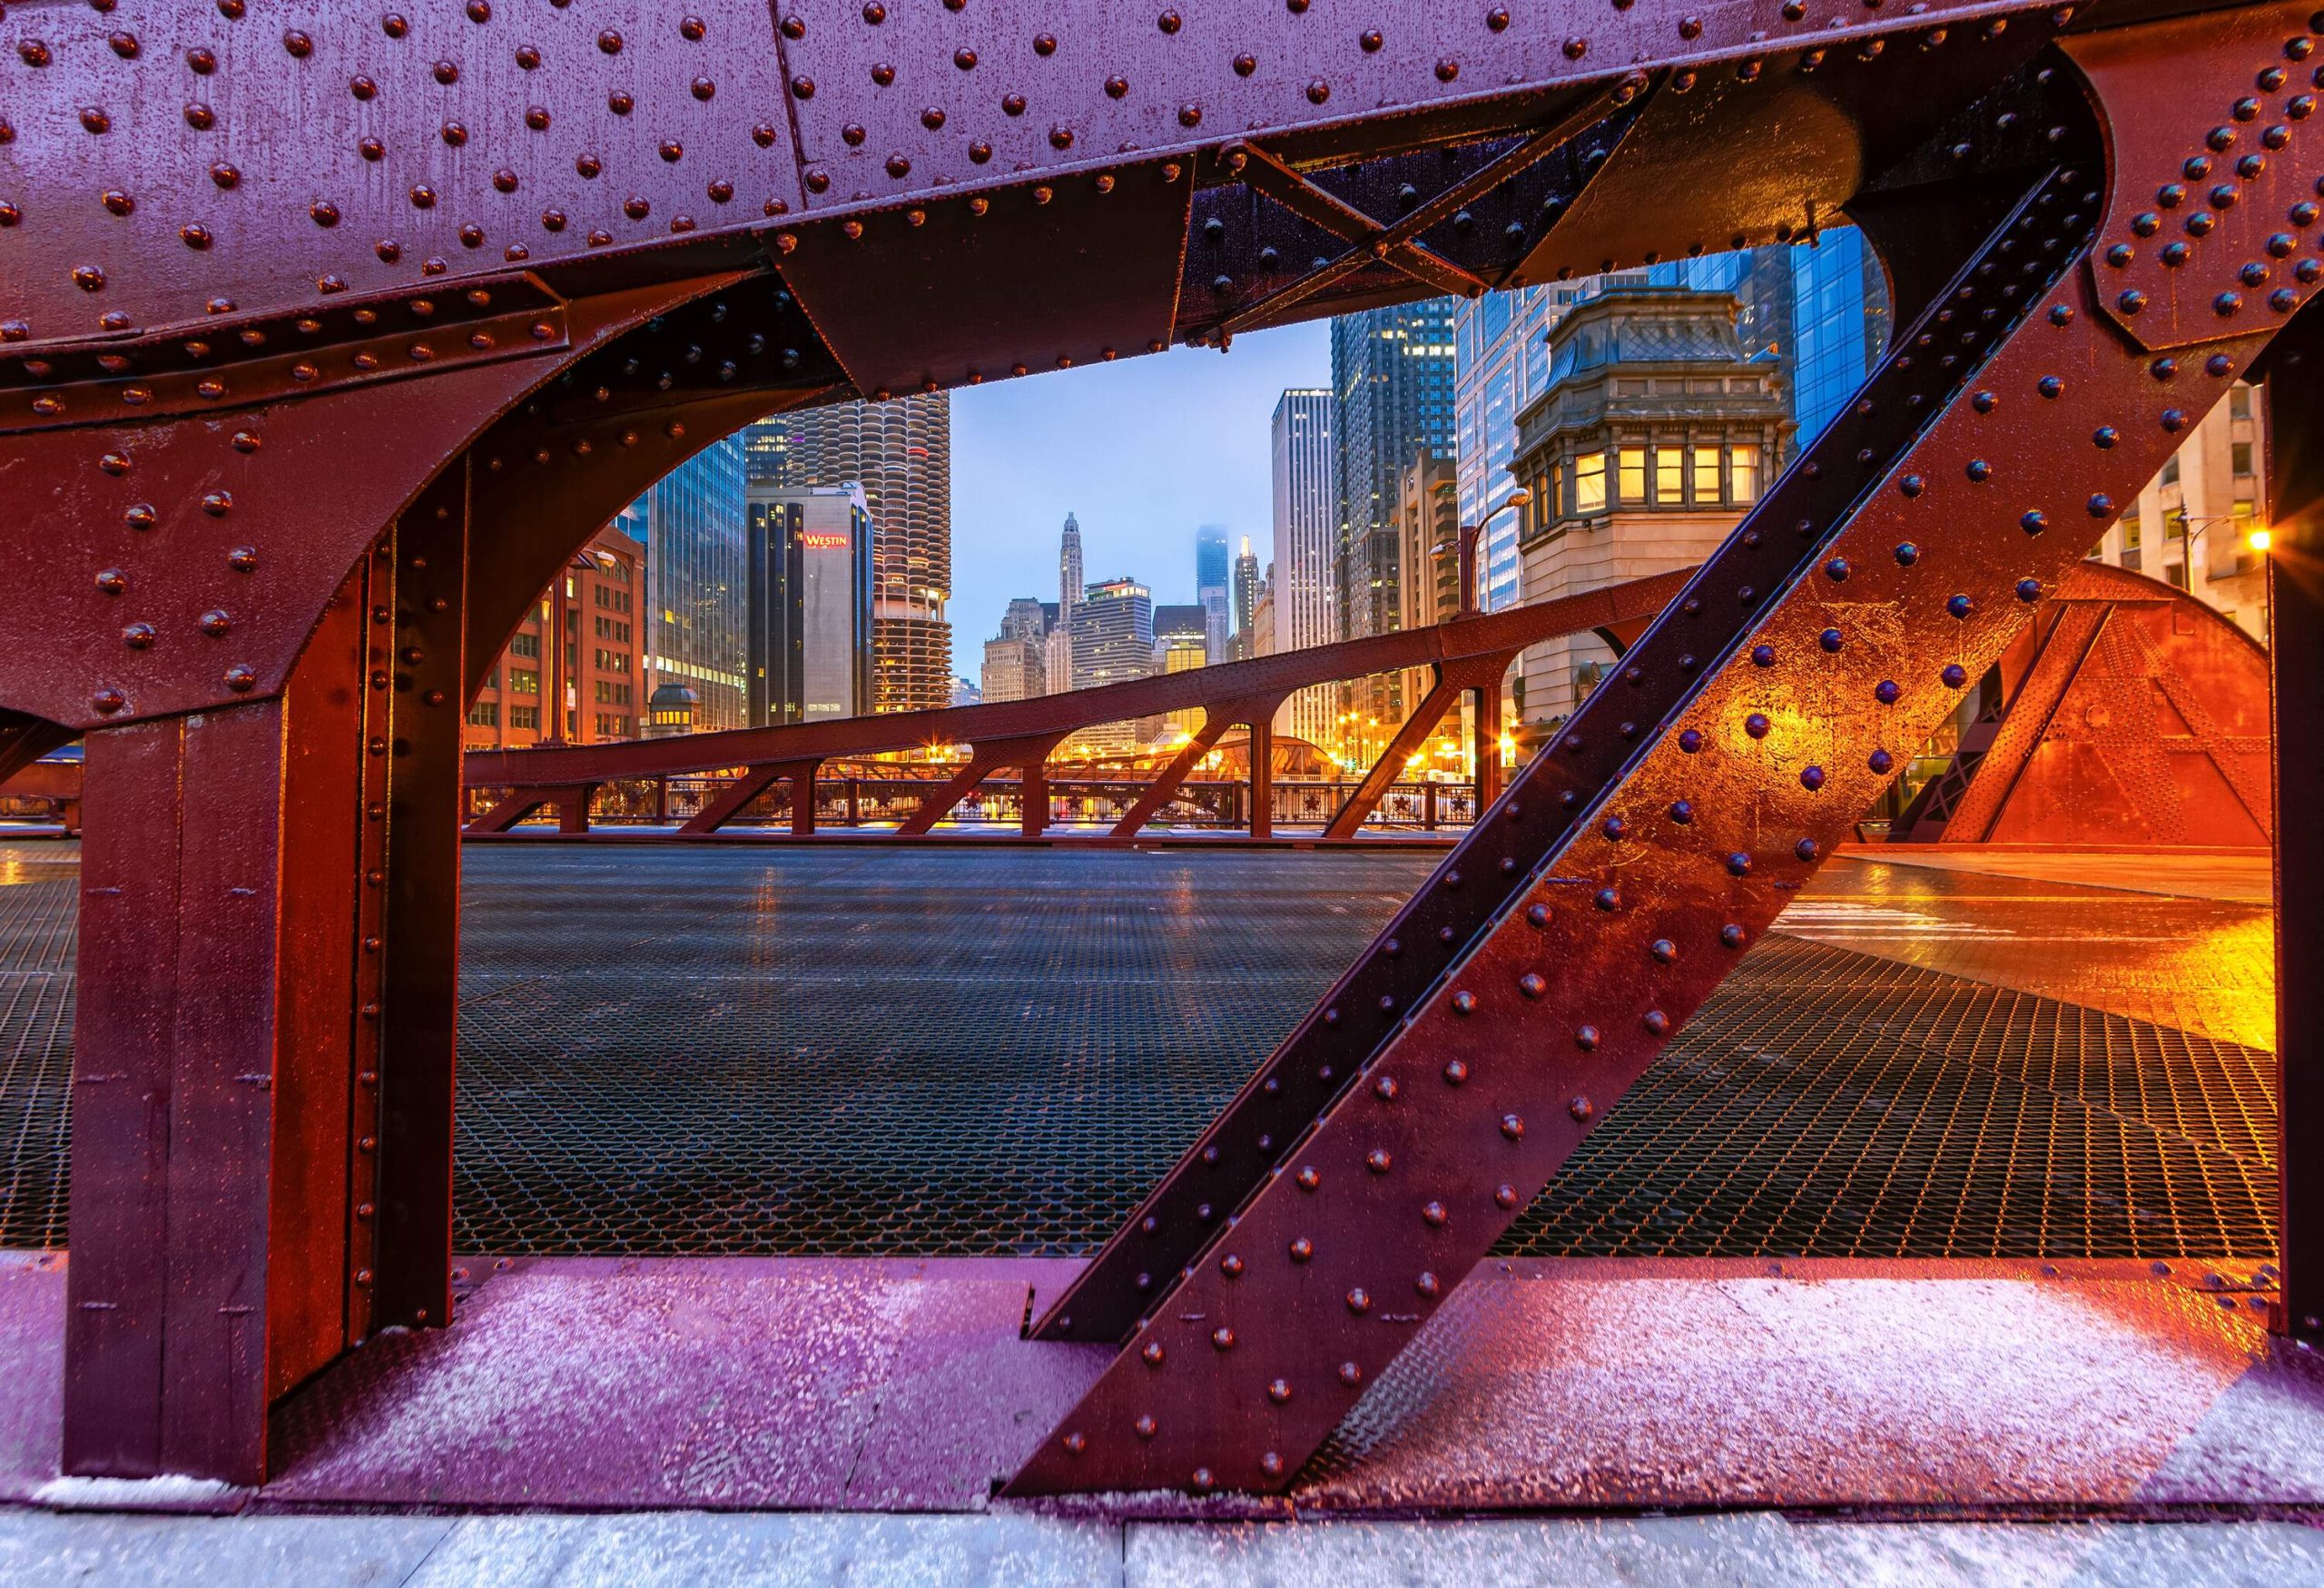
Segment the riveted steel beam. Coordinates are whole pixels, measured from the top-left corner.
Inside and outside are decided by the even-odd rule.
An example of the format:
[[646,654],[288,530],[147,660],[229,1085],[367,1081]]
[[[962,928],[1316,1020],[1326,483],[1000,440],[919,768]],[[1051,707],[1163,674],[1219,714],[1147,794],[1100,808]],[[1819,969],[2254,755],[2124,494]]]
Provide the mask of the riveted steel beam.
[[[1123,1352],[1019,1474],[1009,1491],[1286,1488],[1300,1465],[1827,854],[1897,766],[2017,634],[2036,604],[2266,341],[2266,332],[2215,336],[2185,367],[2118,333],[2091,267],[2107,204],[2170,174],[2209,117],[2308,46],[2295,19],[2270,14],[2250,27],[2169,40],[2181,55],[2180,147],[2152,139],[2110,170],[2088,143],[2040,182],[1867,381],[1857,414],[1889,417],[1886,444],[1848,459],[1828,433],[1786,478],[1846,480],[1837,510],[1791,517],[1798,497],[1778,484],[1631,654],[1622,676],[1640,689],[1666,669],[1678,686],[1669,710],[1624,722],[1615,770],[1590,792],[1529,774],[1423,892],[1455,892],[1483,833],[1509,830],[1531,842],[1511,867],[1523,881],[1447,971],[1409,1002],[1326,1000],[1321,1018],[1386,1033],[1310,1126],[1288,1113],[1289,1153],[1268,1142],[1256,1190],[1196,1208],[1189,1258],[1139,1271],[1139,1317]],[[1106,1277],[1162,1229],[1150,1212],[1124,1230],[1081,1282]],[[1579,712],[1543,758],[1549,769],[1585,755],[1599,723]],[[1171,1177],[1195,1182],[1222,1157],[1214,1126]],[[1306,1079],[1271,1060],[1254,1083],[1270,1100]],[[2251,202],[2299,204],[2294,182],[2270,187],[2251,172]],[[2091,93],[2106,113],[2125,113],[2099,73]]]
[[1115,838],[1131,838],[1167,804],[1203,757],[1211,752],[1228,728],[1239,725],[1250,727],[1271,721],[1285,697],[1279,693],[1205,705],[1202,725],[1117,823],[1109,835]]

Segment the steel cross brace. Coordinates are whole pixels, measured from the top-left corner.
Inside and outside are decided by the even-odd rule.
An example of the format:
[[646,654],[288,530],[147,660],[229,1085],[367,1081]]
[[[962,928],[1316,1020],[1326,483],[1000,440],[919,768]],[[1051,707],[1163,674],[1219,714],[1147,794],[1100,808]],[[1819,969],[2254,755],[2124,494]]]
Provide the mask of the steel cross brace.
[[1449,218],[1464,204],[1549,156],[1581,133],[1638,100],[1648,81],[1637,74],[1609,89],[1587,96],[1582,103],[1390,224],[1383,226],[1255,143],[1245,143],[1226,153],[1226,167],[1247,185],[1310,222],[1355,245],[1342,255],[1236,311],[1216,330],[1223,337],[1258,323],[1376,261],[1382,261],[1441,291],[1472,297],[1488,289],[1488,282],[1416,241],[1423,233]]
[[[1441,665],[1437,682],[1413,711],[1355,790],[1352,791],[1326,827],[1324,837],[1334,840],[1351,839],[1404,769],[1405,761],[1424,744],[1442,718],[1467,691],[1495,692],[1515,653],[1455,659]],[[1497,711],[1488,709],[1481,699],[1478,719],[1477,758],[1481,782],[1481,804],[1491,797],[1482,791],[1482,777],[1489,748],[1497,754],[1497,746],[1488,745]]]
[[1068,733],[1061,731],[976,744],[972,748],[970,762],[922,803],[899,828],[900,836],[923,836],[995,771],[1013,766],[1020,772],[1021,804],[1020,831],[1025,837],[1038,837],[1045,828],[1047,817],[1046,783],[1043,772],[1049,755]]
[[810,835],[813,831],[813,790],[819,759],[755,764],[709,799],[700,812],[679,828],[682,835],[695,836],[714,833],[778,782],[791,784],[792,830],[795,835]]
[[1128,838],[1135,835],[1164,808],[1204,756],[1210,753],[1227,729],[1240,723],[1251,730],[1255,745],[1264,725],[1269,725],[1285,696],[1277,693],[1205,707],[1204,723],[1110,830],[1109,837]]
[[[1798,888],[1896,770],[2017,634],[2034,607],[2280,325],[2164,327],[2160,346],[2201,339],[2185,362],[2117,329],[2146,304],[2100,274],[2134,261],[2144,192],[2166,184],[2252,84],[2270,85],[2300,18],[2266,14],[2155,26],[2145,50],[2083,62],[2096,99],[2112,107],[2149,86],[2125,58],[2171,62],[2175,128],[2112,142],[2112,199],[2089,156],[2044,178],[1898,343],[1866,388],[1858,413],[1905,416],[1858,473],[1829,432],[1786,478],[1856,477],[1844,511],[1793,518],[1783,486],[1762,502],[1634,652],[1624,674],[1642,688],[1666,666],[1686,681],[1660,719],[1624,723],[1630,749],[1601,787],[1541,804],[1558,779],[1527,776],[1484,825],[1540,834],[1525,883],[1447,974],[1409,1006],[1325,1004],[1324,1021],[1376,1021],[1388,1035],[1310,1126],[1284,1117],[1295,1149],[1265,1163],[1254,1193],[1197,1209],[1192,1250],[1139,1274],[1140,1317],[1122,1353],[1020,1470],[1009,1493],[1225,1487],[1279,1491]],[[2314,156],[2253,168],[2230,197],[2264,218],[2302,212]],[[2222,231],[2181,290],[2228,291],[2260,220]],[[1117,1238],[1083,1281],[1115,1273],[1159,1225],[1150,1213]],[[1279,1096],[1298,1078],[1278,1054],[1229,1112]],[[1584,712],[1547,755],[1553,764],[1589,747]],[[1215,1126],[1172,1178],[1220,1157]],[[1423,891],[1458,889],[1462,853]]]

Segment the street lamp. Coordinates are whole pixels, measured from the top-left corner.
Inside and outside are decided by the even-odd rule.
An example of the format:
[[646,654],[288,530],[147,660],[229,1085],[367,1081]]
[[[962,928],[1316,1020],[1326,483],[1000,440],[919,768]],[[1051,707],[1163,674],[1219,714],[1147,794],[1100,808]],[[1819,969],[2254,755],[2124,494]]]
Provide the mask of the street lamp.
[[1460,605],[1457,615],[1463,617],[1478,615],[1480,603],[1476,584],[1477,546],[1485,529],[1503,511],[1521,510],[1531,503],[1531,494],[1530,488],[1521,486],[1513,489],[1501,506],[1492,509],[1475,526],[1461,526],[1457,532],[1459,557]]

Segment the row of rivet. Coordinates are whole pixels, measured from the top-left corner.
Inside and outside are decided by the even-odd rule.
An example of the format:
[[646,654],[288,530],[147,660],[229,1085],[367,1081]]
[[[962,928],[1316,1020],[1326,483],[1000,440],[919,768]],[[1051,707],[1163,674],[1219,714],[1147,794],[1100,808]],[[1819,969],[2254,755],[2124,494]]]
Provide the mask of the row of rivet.
[[[1598,835],[1610,845],[1629,833],[1622,817],[1610,814],[1601,823]],[[1521,977],[1519,990],[1526,998],[1541,998],[1547,991],[1547,981],[1535,972]],[[1646,1031],[1657,1037],[1668,1031],[1669,1021],[1660,1010],[1649,1010],[1640,1021]],[[1669,963],[1678,958],[1676,945],[1667,938],[1657,938],[1648,951],[1658,962]],[[1731,950],[1741,947],[1747,934],[1738,923],[1730,922],[1720,928],[1720,941]],[[1747,653],[1756,667],[1772,666],[1777,659],[1773,648],[1763,642]],[[1948,615],[1965,621],[1974,609],[1974,603],[1957,595],[1946,600]],[[1466,1061],[1456,1060],[1445,1066],[1446,1083],[1460,1086],[1470,1078]],[[1384,1149],[1373,1149],[1365,1163],[1375,1174],[1387,1173],[1393,1162]],[[1457,990],[1448,1002],[1456,1014],[1474,1012],[1475,994]],[[1607,886],[1597,893],[1592,902],[1601,911],[1620,909],[1620,894]],[[1809,766],[1800,774],[1801,786],[1813,794],[1826,782],[1820,767]],[[1725,857],[1728,870],[1738,876],[1750,874],[1750,857],[1738,852]],[[1423,1204],[1422,1218],[1433,1227],[1441,1227],[1446,1217],[1441,1204]],[[1522,1121],[1512,1115],[1503,1117],[1503,1133],[1513,1141],[1522,1139]],[[1803,839],[1794,849],[1799,861],[1812,862],[1818,853],[1812,839]],[[1768,732],[1760,713],[1747,720],[1747,734],[1762,739]],[[1691,818],[1691,810],[1682,799],[1672,805],[1673,819],[1683,826]],[[1577,1121],[1586,1121],[1591,1112],[1587,1098],[1576,1098],[1571,1110]],[[1503,1186],[1494,1200],[1505,1212],[1514,1208],[1513,1189]],[[1836,557],[1825,566],[1833,578],[1846,577],[1846,559]],[[1546,907],[1537,902],[1528,918],[1537,927],[1547,923]],[[1319,1184],[1312,1168],[1303,1170],[1296,1182],[1306,1190]],[[1978,414],[1990,413],[1994,405],[1989,400],[1974,400],[1968,406]],[[1596,1046],[1595,1029],[1582,1028],[1584,1050]],[[1393,1086],[1374,1089],[1383,1102],[1392,1101],[1395,1094]],[[1917,559],[1917,550],[1898,557],[1899,566],[1909,566]],[[1819,636],[1819,649],[1829,655],[1837,650]],[[1452,873],[1441,879],[1447,887],[1454,884]],[[1749,733],[1752,719],[1761,724],[1757,733]],[[1973,478],[1991,478],[1990,468]],[[2071,323],[2053,318],[2053,324]]]

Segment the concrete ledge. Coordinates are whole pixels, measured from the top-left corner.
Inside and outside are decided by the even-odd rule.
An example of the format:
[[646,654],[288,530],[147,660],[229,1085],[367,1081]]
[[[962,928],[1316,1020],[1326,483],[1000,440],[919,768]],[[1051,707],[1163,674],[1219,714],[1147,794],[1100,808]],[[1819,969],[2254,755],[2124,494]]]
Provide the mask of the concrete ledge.
[[[2324,1364],[2265,1335],[2266,1295],[2250,1274],[2124,1264],[1595,1261],[1491,1264],[1454,1294],[1310,1466],[1289,1502],[1159,1494],[1053,1501],[1038,1512],[1077,1521],[1751,1508],[1919,1516],[2307,1514],[2324,1504]],[[1074,1270],[1070,1260],[542,1259],[478,1265],[449,1330],[384,1336],[292,1398],[276,1418],[277,1479],[220,1503],[253,1509],[798,1509],[976,1513],[1104,1366],[1107,1348],[1024,1341],[1025,1314]],[[55,1475],[64,1260],[0,1258],[0,1369],[15,1391],[0,1405],[0,1499],[32,1504]]]

